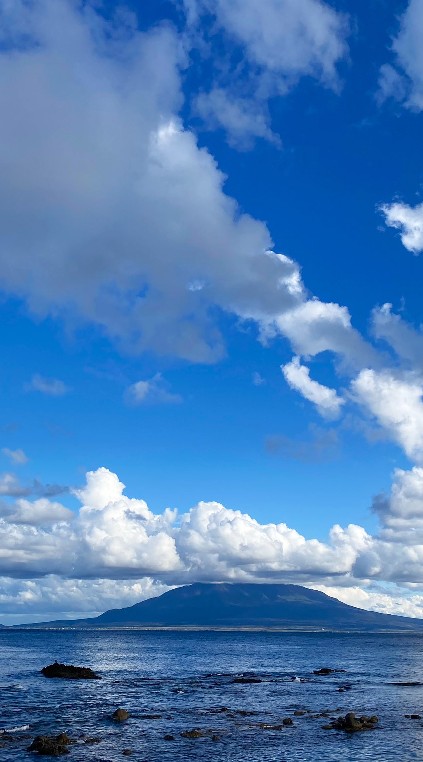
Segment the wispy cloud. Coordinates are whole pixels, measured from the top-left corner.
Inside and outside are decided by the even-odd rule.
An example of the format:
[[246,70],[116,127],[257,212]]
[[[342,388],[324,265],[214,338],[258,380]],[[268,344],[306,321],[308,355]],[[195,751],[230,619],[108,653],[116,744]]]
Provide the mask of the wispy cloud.
[[27,391],[36,391],[49,396],[53,396],[57,397],[66,395],[71,389],[62,380],[44,377],[39,374],[34,374],[30,382],[24,386]]
[[1,450],[3,455],[10,459],[11,462],[18,465],[22,465],[27,463],[29,459],[23,450],[21,449],[12,450],[6,447]]
[[160,373],[158,373],[150,379],[146,380],[141,380],[131,385],[125,392],[125,398],[128,403],[133,405],[152,404],[177,404],[182,402],[182,397],[178,394],[171,392],[166,381],[165,381]]

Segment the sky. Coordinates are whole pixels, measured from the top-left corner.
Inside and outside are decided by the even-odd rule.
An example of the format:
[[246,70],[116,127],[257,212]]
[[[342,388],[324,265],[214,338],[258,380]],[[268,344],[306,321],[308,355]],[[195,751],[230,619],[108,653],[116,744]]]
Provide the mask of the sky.
[[0,353],[0,623],[11,624],[92,615],[157,595],[175,585],[199,581],[287,582],[308,585],[364,609],[423,617],[423,163],[420,156],[423,115],[423,0],[127,0],[0,0]]

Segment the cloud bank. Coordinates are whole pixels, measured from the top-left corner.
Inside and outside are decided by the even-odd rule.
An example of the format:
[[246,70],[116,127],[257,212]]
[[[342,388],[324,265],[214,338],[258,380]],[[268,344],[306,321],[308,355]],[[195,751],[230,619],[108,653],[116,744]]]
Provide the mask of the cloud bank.
[[[377,591],[376,582],[404,585],[423,584],[423,476],[420,468],[396,472],[391,496],[378,496],[373,506],[381,521],[381,535],[372,537],[359,525],[333,525],[326,541],[306,538],[284,523],[261,524],[249,515],[214,502],[201,502],[182,515],[169,509],[155,515],[143,500],[127,497],[117,475],[104,468],[87,473],[85,486],[73,492],[80,505],[76,513],[44,498],[33,501],[21,499],[0,517],[0,594],[10,603],[15,595],[17,611],[36,612],[36,604],[46,605],[56,584],[56,606],[48,611],[72,612],[85,589],[89,598],[80,610],[94,612],[106,607],[112,590],[120,605],[141,597],[146,586],[150,595],[175,585],[199,581],[281,581],[345,590],[344,596],[359,604],[364,594],[349,591],[369,589],[373,596]],[[116,582],[122,581],[126,596],[119,598]],[[68,601],[66,596],[73,583],[76,587]],[[24,610],[26,596],[31,606]],[[374,599],[369,593],[369,607]]]

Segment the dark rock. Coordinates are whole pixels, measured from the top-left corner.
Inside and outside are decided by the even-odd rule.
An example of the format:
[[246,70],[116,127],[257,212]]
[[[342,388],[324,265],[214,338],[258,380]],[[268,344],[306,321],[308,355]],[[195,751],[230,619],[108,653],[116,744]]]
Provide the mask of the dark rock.
[[219,735],[215,734],[214,733],[211,737],[211,740],[214,742],[219,742],[220,740],[220,739]]
[[294,724],[292,719],[293,718],[287,717],[282,720],[284,726],[291,726]]
[[38,752],[39,755],[52,756],[61,756],[69,753],[68,745],[73,741],[64,733],[62,733],[56,736],[37,736],[30,745],[27,750],[31,752]]
[[186,738],[193,739],[197,739],[203,737],[204,737],[208,734],[198,728],[190,730],[184,731],[180,733],[181,737]]
[[294,712],[294,716],[301,717],[299,716],[303,716],[307,714],[307,711],[305,710],[297,710],[295,711]]
[[357,717],[354,712],[349,712],[344,717],[342,716],[333,719],[331,723],[321,727],[324,729],[330,730],[328,729],[342,730],[349,733],[374,729],[378,722],[378,717],[374,715],[372,716],[364,716]]
[[407,682],[391,682],[386,684],[396,686],[403,687],[413,687],[422,686],[423,684],[422,682],[416,681],[411,681]]
[[125,756],[131,756],[132,754],[132,750],[128,748],[122,750],[122,755]]
[[163,737],[165,741],[173,741],[175,740],[174,736],[170,734],[167,734]]
[[260,678],[252,676],[242,676],[234,678],[233,683],[242,684],[252,684],[261,683],[262,681]]
[[129,717],[130,716],[128,711],[122,708],[118,708],[112,715],[112,720],[116,722],[122,722],[126,721]]
[[89,745],[93,745],[101,742],[101,739],[98,737],[87,737],[83,739],[84,744]]
[[41,672],[44,676],[49,678],[72,679],[101,679],[101,677],[94,672],[91,668],[85,667],[79,667],[72,665],[67,665],[56,662],[41,669]]
[[323,668],[319,668],[321,669],[315,670],[312,672],[316,675],[322,676],[326,676],[335,673],[344,673],[347,671],[343,669]]

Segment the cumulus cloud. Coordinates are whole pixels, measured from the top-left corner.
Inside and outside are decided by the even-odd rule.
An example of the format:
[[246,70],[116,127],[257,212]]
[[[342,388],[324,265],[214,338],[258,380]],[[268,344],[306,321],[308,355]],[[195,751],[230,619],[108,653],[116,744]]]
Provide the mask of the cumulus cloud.
[[90,617],[98,615],[107,609],[128,606],[163,593],[171,588],[148,577],[139,580],[79,579],[68,579],[55,575],[49,575],[43,578],[34,580],[24,580],[7,577],[0,577],[0,602],[2,623],[10,625],[28,622],[50,621],[57,619],[70,619]]
[[8,448],[2,448],[2,454],[11,460],[11,462],[17,465],[22,465],[28,463],[28,458],[24,451],[21,449],[12,450]]
[[22,497],[34,495],[49,497],[62,494],[68,490],[66,486],[55,484],[42,484],[39,480],[35,479],[28,484],[22,484],[15,474],[11,473],[4,473],[0,475],[0,496],[7,497]]
[[49,396],[58,397],[63,396],[69,392],[70,390],[62,380],[44,377],[36,373],[25,387],[27,391],[36,391]]
[[[240,211],[235,201],[223,192],[225,178],[207,149],[199,149],[194,134],[184,128],[177,115],[181,106],[180,67],[185,62],[176,33],[169,27],[159,27],[144,33],[133,27],[106,21],[89,6],[64,0],[42,0],[36,5],[20,1],[2,6],[5,43],[0,49],[0,160],[3,168],[0,180],[0,287],[23,298],[34,313],[60,315],[72,323],[90,322],[133,353],[148,349],[205,363],[218,359],[224,352],[224,343],[210,309],[216,305],[245,319],[259,319],[283,312],[301,297],[291,286],[298,277],[298,266],[288,258],[271,253],[271,237],[265,225]],[[48,392],[43,379],[37,379],[34,386]]]
[[270,98],[288,93],[302,77],[312,77],[326,86],[336,88],[338,84],[337,65],[347,53],[346,41],[348,26],[346,18],[321,0],[269,0],[263,4],[251,0],[235,0],[229,3],[224,0],[184,0],[191,28],[202,21],[201,35],[210,16],[213,21],[207,41],[213,54],[213,42],[216,38],[216,26],[224,37],[224,42],[237,48],[240,54],[240,64],[235,68],[229,54],[227,66],[223,63],[222,40],[219,41],[219,65],[215,72],[216,83],[209,92],[200,94],[196,102],[196,110],[211,126],[218,125],[226,129],[230,144],[242,148],[248,147],[253,138],[260,137],[275,143],[280,142],[270,128],[267,103]]
[[386,224],[391,227],[400,230],[401,242],[407,250],[417,255],[423,250],[423,203],[413,207],[403,203],[395,202],[395,203],[383,205],[382,210],[385,216]]
[[345,401],[338,395],[336,391],[317,382],[310,378],[310,372],[308,368],[300,363],[300,357],[294,357],[291,362],[281,366],[282,372],[289,386],[300,393],[306,399],[313,403],[322,416],[328,418],[335,418],[339,416],[341,408]]
[[141,380],[129,386],[125,393],[125,397],[128,403],[135,405],[148,404],[176,404],[182,402],[182,397],[170,391],[166,382],[159,372],[155,376],[148,380]]
[[358,402],[363,405],[378,422],[403,449],[410,458],[419,460],[423,459],[423,383],[412,374],[398,376],[394,371],[384,370],[379,372],[369,369],[363,369],[351,385],[352,390]]
[[421,112],[423,106],[423,56],[421,42],[423,31],[423,5],[421,0],[409,0],[407,7],[400,20],[400,28],[392,43],[391,48],[394,55],[394,65],[384,64],[381,69],[380,80],[380,97],[395,97],[403,101],[408,108]]
[[[143,500],[127,497],[118,476],[103,467],[87,474],[85,486],[73,492],[81,505],[76,513],[48,500],[18,500],[16,505],[0,512],[0,599],[5,613],[16,613],[22,620],[45,618],[94,614],[111,606],[122,606],[177,585],[198,581],[278,581],[303,584],[334,592],[337,597],[363,607],[415,615],[419,601],[410,602],[408,591],[398,587],[389,601],[380,585],[381,581],[402,586],[412,585],[416,596],[423,581],[423,543],[420,525],[422,513],[423,477],[420,468],[395,472],[392,496],[375,498],[374,507],[381,521],[382,532],[373,537],[358,525],[332,526],[326,541],[306,538],[283,522],[262,524],[247,514],[215,502],[201,502],[182,515],[168,509],[155,515]],[[368,596],[359,592],[363,588],[369,592]],[[409,531],[414,522],[415,533]]]

